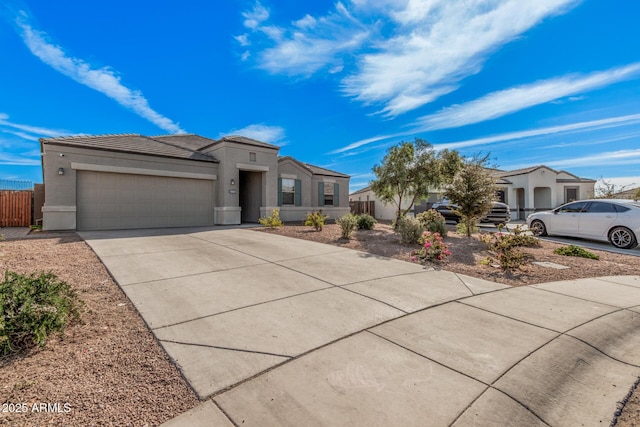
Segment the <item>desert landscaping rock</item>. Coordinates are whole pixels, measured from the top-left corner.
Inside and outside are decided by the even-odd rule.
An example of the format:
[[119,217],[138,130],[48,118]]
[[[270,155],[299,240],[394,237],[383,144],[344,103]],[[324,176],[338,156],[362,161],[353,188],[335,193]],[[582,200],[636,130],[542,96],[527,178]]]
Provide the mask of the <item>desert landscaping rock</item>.
[[0,425],[13,427],[20,426],[62,425],[67,426],[126,425],[158,425],[199,404],[197,397],[155,339],[133,306],[111,278],[92,250],[74,234],[65,233],[55,238],[45,238],[43,233],[36,238],[0,242],[0,275],[6,270],[27,274],[40,271],[51,271],[76,289],[84,304],[81,314],[82,323],[69,326],[62,337],[53,336],[44,349],[0,360],[0,402],[52,403],[70,403],[70,413],[32,412],[24,414],[0,413]]
[[531,263],[545,268],[550,268],[558,270],[569,269],[570,267],[563,265],[551,262],[541,261],[535,261]]

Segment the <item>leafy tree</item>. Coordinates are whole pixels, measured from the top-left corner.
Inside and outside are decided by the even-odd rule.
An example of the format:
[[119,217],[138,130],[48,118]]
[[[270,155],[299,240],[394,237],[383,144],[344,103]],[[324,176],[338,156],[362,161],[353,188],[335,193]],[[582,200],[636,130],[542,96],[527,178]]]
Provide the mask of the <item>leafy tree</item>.
[[381,201],[397,206],[396,222],[407,214],[416,202],[429,196],[429,190],[441,187],[445,182],[449,182],[462,166],[463,160],[457,151],[444,150],[436,152],[431,145],[422,139],[416,138],[414,142],[402,142],[397,145],[390,147],[380,165],[374,166],[373,171],[376,177],[370,184],[371,189]]
[[495,182],[495,178],[490,169],[486,168],[487,157],[477,158],[467,160],[462,168],[456,175],[451,184],[446,187],[445,195],[450,201],[458,206],[456,212],[461,216],[463,224],[465,225],[467,237],[470,237],[475,223],[489,212],[496,197],[497,188]]

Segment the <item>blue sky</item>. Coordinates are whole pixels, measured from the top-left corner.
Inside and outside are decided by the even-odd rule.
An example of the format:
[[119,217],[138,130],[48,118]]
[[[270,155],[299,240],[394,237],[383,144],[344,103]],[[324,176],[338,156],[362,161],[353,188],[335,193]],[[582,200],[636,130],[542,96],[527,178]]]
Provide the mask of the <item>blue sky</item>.
[[589,178],[604,178],[618,185],[640,184],[640,3],[635,1],[559,0],[357,0],[300,2],[291,0],[150,2],[138,1],[81,2],[73,0],[49,2],[3,0],[0,13],[0,178],[42,181],[38,138],[63,135],[135,133],[157,135],[184,132],[215,138],[230,134],[241,134],[281,146],[280,154],[352,175],[352,191],[366,185],[373,177],[370,168],[381,160],[389,146],[418,137],[431,142],[437,148],[455,148],[467,155],[488,152],[499,169],[513,169],[541,164]]

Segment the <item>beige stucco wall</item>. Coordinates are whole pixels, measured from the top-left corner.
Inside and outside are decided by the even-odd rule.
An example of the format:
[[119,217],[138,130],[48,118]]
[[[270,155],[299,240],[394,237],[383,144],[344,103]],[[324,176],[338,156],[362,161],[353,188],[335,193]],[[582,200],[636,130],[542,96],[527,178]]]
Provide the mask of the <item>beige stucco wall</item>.
[[[278,150],[269,148],[237,143],[230,141],[224,141],[204,151],[213,154],[220,162],[216,193],[215,223],[225,225],[241,223],[241,214],[239,192],[239,170],[262,172],[261,213],[265,207],[277,205],[277,156]],[[255,153],[256,161],[251,161],[251,153]]]
[[[313,206],[312,201],[313,188],[312,187],[312,173],[295,162],[290,159],[284,159],[278,162],[278,178],[288,178],[299,179],[301,182],[301,207],[307,210]],[[284,206],[280,210],[289,209],[292,207]],[[317,192],[317,187],[315,191]]]
[[[551,209],[565,203],[565,188],[570,187],[574,187],[578,188],[578,199],[586,199],[593,196],[594,182],[558,182],[558,180],[576,180],[575,176],[562,172],[558,173],[550,169],[544,167],[527,174],[509,176],[505,178],[513,183],[506,186],[507,192],[507,202],[512,211],[516,211],[518,207],[517,189],[521,188],[524,189],[524,208],[527,214],[532,212],[536,209]],[[549,206],[542,206],[539,199],[536,206],[536,188],[550,188],[550,201]]]
[[[46,188],[44,205],[42,209],[43,215],[43,230],[76,230],[76,200],[77,170],[98,170],[106,172],[142,174],[149,175],[185,177],[200,179],[215,179],[218,173],[218,167],[216,163],[177,159],[106,151],[67,146],[43,144],[43,171]],[[59,167],[64,169],[63,176],[58,173]]]

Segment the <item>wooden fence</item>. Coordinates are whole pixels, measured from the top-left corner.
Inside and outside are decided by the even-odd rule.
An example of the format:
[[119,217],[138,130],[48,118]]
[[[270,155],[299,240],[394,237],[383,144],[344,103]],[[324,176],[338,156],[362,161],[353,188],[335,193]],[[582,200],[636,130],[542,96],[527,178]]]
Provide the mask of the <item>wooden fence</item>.
[[33,191],[22,191],[0,190],[0,227],[29,227],[32,223],[32,209]]
[[366,213],[374,217],[375,217],[375,201],[350,201],[349,203],[352,214],[359,214]]

